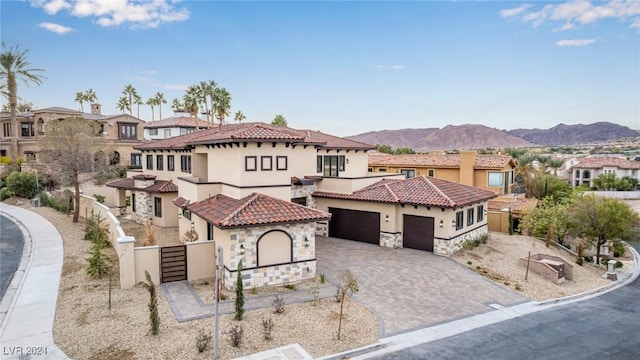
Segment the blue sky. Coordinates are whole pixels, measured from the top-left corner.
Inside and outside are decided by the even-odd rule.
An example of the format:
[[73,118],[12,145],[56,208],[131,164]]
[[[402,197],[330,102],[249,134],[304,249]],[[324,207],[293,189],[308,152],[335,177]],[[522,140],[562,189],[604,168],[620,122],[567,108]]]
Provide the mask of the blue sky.
[[[501,129],[526,128],[547,128],[560,123],[571,124],[609,121],[640,130],[640,2],[627,0],[598,2],[478,2],[412,1],[408,2],[268,1],[216,1],[38,0],[30,1],[1,1],[1,39],[9,46],[18,44],[27,50],[33,67],[45,69],[46,81],[40,86],[19,84],[19,96],[38,107],[61,106],[76,109],[75,92],[94,88],[106,114],[118,113],[116,103],[125,85],[133,84],[145,101],[160,90],[170,102],[163,107],[163,117],[171,116],[170,101],[182,97],[186,86],[210,79],[227,88],[232,97],[232,113],[241,109],[250,121],[270,122],[276,114],[284,114],[291,127],[315,129],[341,136],[386,129],[441,127],[448,125],[480,124]],[[139,117],[151,121],[151,110],[143,105]]]

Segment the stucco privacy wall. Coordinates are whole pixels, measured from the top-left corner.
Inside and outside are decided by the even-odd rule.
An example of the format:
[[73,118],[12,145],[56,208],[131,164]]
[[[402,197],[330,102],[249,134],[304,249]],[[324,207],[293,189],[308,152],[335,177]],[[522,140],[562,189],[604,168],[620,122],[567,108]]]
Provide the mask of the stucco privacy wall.
[[[145,280],[143,269],[141,275],[136,272],[136,256],[134,247],[135,239],[126,235],[120,225],[119,221],[109,208],[99,203],[94,198],[81,194],[79,211],[82,216],[91,216],[93,209],[93,214],[102,218],[109,231],[109,239],[118,258],[120,283],[121,289],[130,289],[137,283]],[[156,248],[155,256],[151,250],[146,251],[137,257],[142,259],[143,263],[139,268],[147,267],[154,282],[159,284],[159,266],[146,265],[151,261],[153,257],[158,258],[158,251]]]
[[216,246],[215,242],[211,241],[200,241],[196,242],[186,242],[187,260],[187,278],[189,281],[209,278],[213,278],[215,275],[215,268]]
[[159,284],[160,278],[159,268],[160,256],[159,257],[160,248],[157,244],[153,246],[141,247],[134,247],[134,254],[135,282],[146,281],[145,275],[145,271],[148,271],[155,284]]
[[[315,244],[315,222],[302,223],[242,228],[223,230],[224,236],[228,241],[229,246],[225,246],[224,262],[225,286],[231,290],[235,289],[238,263],[243,258],[243,268],[242,275],[244,287],[258,287],[291,283],[313,278],[316,273]],[[258,267],[258,252],[257,243],[260,238],[271,231],[285,231],[291,238],[292,247],[280,250],[292,252],[292,262],[283,264]],[[241,245],[244,245],[244,255],[241,254]]]

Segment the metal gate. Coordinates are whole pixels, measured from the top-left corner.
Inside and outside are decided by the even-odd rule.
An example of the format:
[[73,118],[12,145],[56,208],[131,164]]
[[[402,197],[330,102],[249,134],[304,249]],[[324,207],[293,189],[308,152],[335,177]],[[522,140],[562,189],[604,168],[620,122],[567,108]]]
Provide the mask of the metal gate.
[[171,282],[176,281],[187,280],[187,264],[186,245],[180,245],[182,246],[161,247],[160,271],[161,277],[161,283]]

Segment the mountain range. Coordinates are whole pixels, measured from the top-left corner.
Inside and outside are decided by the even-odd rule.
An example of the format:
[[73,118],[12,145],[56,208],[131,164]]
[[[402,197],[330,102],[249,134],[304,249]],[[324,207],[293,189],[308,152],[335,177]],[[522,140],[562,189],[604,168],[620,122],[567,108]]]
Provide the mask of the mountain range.
[[350,139],[371,144],[382,144],[391,146],[392,148],[407,147],[421,152],[435,150],[472,149],[497,148],[543,145],[550,145],[550,146],[594,143],[624,138],[640,136],[640,131],[633,130],[625,126],[607,122],[597,122],[599,123],[570,125],[560,124],[548,129],[516,129],[507,131],[476,124],[458,125],[448,125],[442,128],[426,128],[373,131],[346,137]]

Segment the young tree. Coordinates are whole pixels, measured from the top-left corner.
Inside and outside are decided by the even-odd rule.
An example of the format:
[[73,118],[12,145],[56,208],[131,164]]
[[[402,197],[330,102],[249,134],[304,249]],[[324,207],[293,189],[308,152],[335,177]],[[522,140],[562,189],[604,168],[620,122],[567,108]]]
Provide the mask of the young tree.
[[147,282],[140,282],[148,291],[150,295],[150,300],[148,305],[150,318],[150,333],[153,335],[158,335],[160,322],[158,311],[158,303],[155,286],[148,271],[145,270],[145,277]]
[[565,237],[569,234],[568,211],[570,200],[564,200],[557,203],[551,196],[543,199],[538,203],[537,207],[525,213],[520,224],[520,230],[540,238],[550,236],[560,244],[563,244]]
[[16,108],[18,101],[18,90],[17,81],[20,80],[26,85],[33,83],[39,86],[46,77],[37,73],[45,70],[42,69],[30,68],[31,64],[27,57],[28,50],[21,50],[18,46],[7,47],[2,41],[0,56],[0,82],[3,88],[1,92],[8,100],[10,108],[10,115],[12,139],[12,153],[11,157],[13,166],[17,167],[18,147],[18,125],[16,117]]
[[394,154],[394,150],[392,149],[390,145],[382,145],[378,144],[376,148],[377,151],[382,153],[393,154]]
[[47,125],[47,135],[38,139],[41,151],[42,160],[58,169],[60,173],[69,177],[69,183],[75,188],[75,195],[73,223],[78,222],[79,216],[80,186],[80,174],[91,172],[97,166],[106,166],[106,159],[95,159],[97,155],[107,153],[107,145],[103,137],[99,136],[100,128],[96,122],[80,118],[68,118],[58,121],[50,121]]
[[352,295],[358,292],[359,288],[354,274],[349,270],[344,270],[338,275],[337,280],[337,284],[339,293],[340,301],[340,308],[339,321],[338,334],[337,339],[340,340],[342,319],[343,319],[343,314],[344,302],[346,295]]
[[287,120],[286,119],[283,115],[279,114],[275,116],[271,123],[273,125],[280,126],[284,126],[284,127],[288,126]]
[[242,262],[242,258],[238,264],[237,271],[237,279],[235,291],[236,292],[235,307],[235,320],[242,320],[244,312],[244,297],[243,290],[242,271],[243,267]]
[[587,246],[596,246],[596,255],[597,263],[600,264],[600,248],[609,240],[623,240],[633,236],[634,227],[640,226],[640,219],[630,206],[619,199],[599,197],[592,195],[586,195],[577,198],[573,203],[569,209],[569,225],[573,235],[585,238]]

